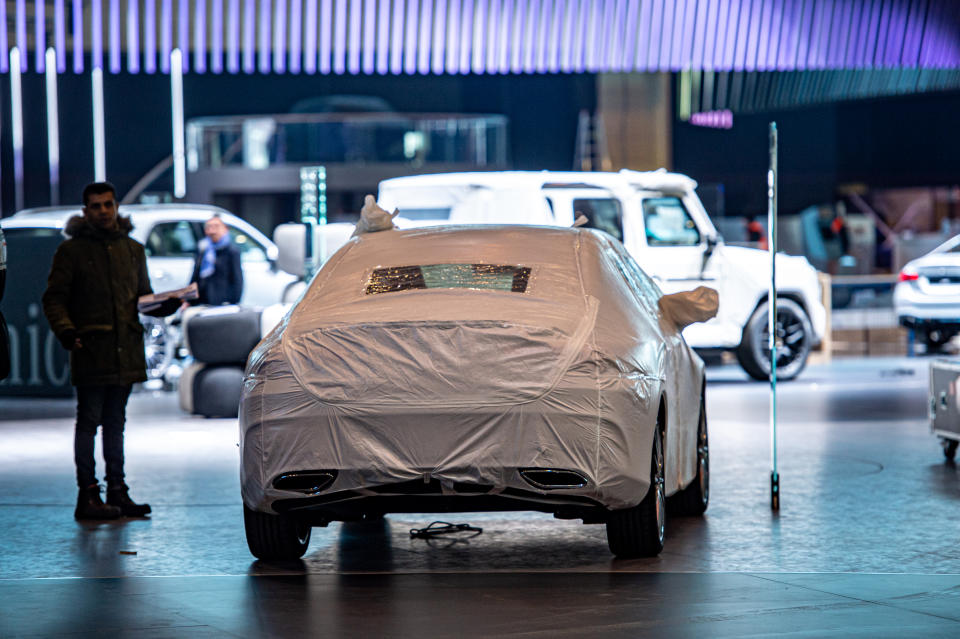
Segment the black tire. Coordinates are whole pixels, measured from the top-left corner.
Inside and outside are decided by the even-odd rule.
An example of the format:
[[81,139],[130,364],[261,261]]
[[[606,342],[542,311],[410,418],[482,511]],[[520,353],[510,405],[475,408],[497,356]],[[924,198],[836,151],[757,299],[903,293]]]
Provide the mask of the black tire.
[[[777,324],[776,329],[779,339],[777,363],[777,380],[784,381],[794,379],[804,369],[812,346],[813,334],[809,318],[803,308],[796,302],[787,298],[777,298]],[[736,352],[739,363],[753,379],[765,381],[770,378],[770,368],[768,344],[768,305],[765,300],[754,312],[743,329],[742,341]]]
[[646,557],[656,556],[663,550],[666,513],[666,504],[664,488],[664,471],[663,430],[662,425],[659,421],[655,432],[651,457],[651,476],[650,487],[645,497],[637,506],[611,512],[606,525],[608,544],[611,552],[619,558]]
[[709,456],[708,437],[705,402],[701,399],[697,437],[697,474],[691,483],[670,499],[671,513],[686,516],[695,516],[702,515],[707,509],[709,502]]
[[923,339],[927,348],[927,352],[939,352],[957,333],[940,327],[928,329],[923,335]]
[[185,323],[186,342],[195,361],[210,364],[229,364],[244,365],[250,353],[260,340],[260,310],[239,309],[235,312],[225,312],[218,306],[195,314]]
[[253,510],[244,505],[244,522],[247,542],[250,552],[260,560],[291,560],[298,559],[304,555],[308,547],[311,534],[311,527],[283,515],[274,515]]
[[957,450],[959,441],[943,438],[942,443],[944,455],[947,461],[952,462],[955,460]]

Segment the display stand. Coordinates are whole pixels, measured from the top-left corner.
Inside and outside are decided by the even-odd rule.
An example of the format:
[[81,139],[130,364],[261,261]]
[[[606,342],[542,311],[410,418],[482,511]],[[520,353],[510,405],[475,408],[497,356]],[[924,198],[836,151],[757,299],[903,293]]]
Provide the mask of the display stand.
[[771,442],[771,509],[775,512],[780,510],[780,492],[777,453],[777,341],[779,336],[777,336],[776,273],[777,227],[777,165],[778,143],[776,122],[771,122],[769,126],[769,155],[770,167],[768,173],[768,244],[771,263],[771,277],[768,295],[768,321],[770,360],[771,365],[770,378],[770,420]]

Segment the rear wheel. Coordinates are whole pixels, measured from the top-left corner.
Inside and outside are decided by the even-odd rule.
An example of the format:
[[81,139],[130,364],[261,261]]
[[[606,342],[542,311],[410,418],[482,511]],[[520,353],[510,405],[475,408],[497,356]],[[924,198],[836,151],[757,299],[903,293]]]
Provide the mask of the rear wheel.
[[621,558],[656,556],[661,552],[664,542],[666,512],[665,507],[663,437],[662,424],[658,423],[655,433],[651,457],[650,486],[647,494],[637,506],[612,512],[609,517],[606,526],[609,548],[614,555]]
[[943,437],[942,442],[943,450],[946,460],[951,462],[955,460],[957,450],[958,446],[958,441],[944,438]]
[[[777,338],[777,379],[783,381],[793,379],[802,371],[806,364],[813,340],[812,326],[804,309],[796,302],[787,298],[777,298],[777,306],[775,330]],[[750,376],[758,380],[769,380],[771,370],[768,343],[769,338],[768,315],[768,304],[764,301],[755,311],[743,329],[742,341],[736,352],[739,363]]]
[[247,543],[251,553],[260,560],[289,560],[301,558],[307,550],[311,534],[310,526],[287,516],[264,513],[253,510],[244,505],[244,520]]
[[701,515],[706,511],[709,501],[709,453],[707,425],[704,400],[701,400],[697,438],[697,473],[693,481],[686,487],[671,498],[671,505],[678,515]]
[[928,352],[937,352],[955,336],[955,332],[941,328],[931,328],[925,332],[923,338]]

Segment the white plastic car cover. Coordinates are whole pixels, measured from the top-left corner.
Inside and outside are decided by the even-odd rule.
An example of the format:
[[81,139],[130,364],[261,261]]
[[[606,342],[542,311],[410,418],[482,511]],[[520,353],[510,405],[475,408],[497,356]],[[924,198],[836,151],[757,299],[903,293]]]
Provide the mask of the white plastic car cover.
[[269,513],[272,501],[304,496],[272,487],[273,478],[292,471],[337,470],[337,478],[326,492],[353,491],[371,495],[370,488],[421,479],[436,479],[450,493],[456,483],[491,486],[490,493],[510,488],[551,496],[522,480],[520,468],[566,469],[580,473],[588,484],[562,493],[586,496],[608,508],[636,505],[648,489],[651,443],[662,396],[667,402],[667,489],[670,493],[695,475],[695,439],[703,365],[682,340],[674,323],[658,312],[659,290],[646,278],[632,288],[623,277],[625,251],[604,234],[586,229],[487,226],[394,230],[353,237],[316,275],[305,295],[250,355],[240,413],[242,494],[246,505]]

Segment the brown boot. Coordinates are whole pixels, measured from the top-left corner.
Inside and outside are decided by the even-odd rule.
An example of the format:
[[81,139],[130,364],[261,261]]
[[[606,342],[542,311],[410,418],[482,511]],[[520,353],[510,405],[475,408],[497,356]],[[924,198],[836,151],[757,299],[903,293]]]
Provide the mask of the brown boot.
[[151,512],[151,507],[147,504],[137,504],[130,498],[128,492],[129,488],[123,483],[118,486],[109,486],[107,493],[107,503],[118,508],[124,517],[143,517]]
[[77,520],[105,520],[116,519],[120,517],[121,513],[120,509],[114,506],[104,504],[100,496],[100,485],[95,483],[87,487],[79,490],[77,504],[74,515]]

